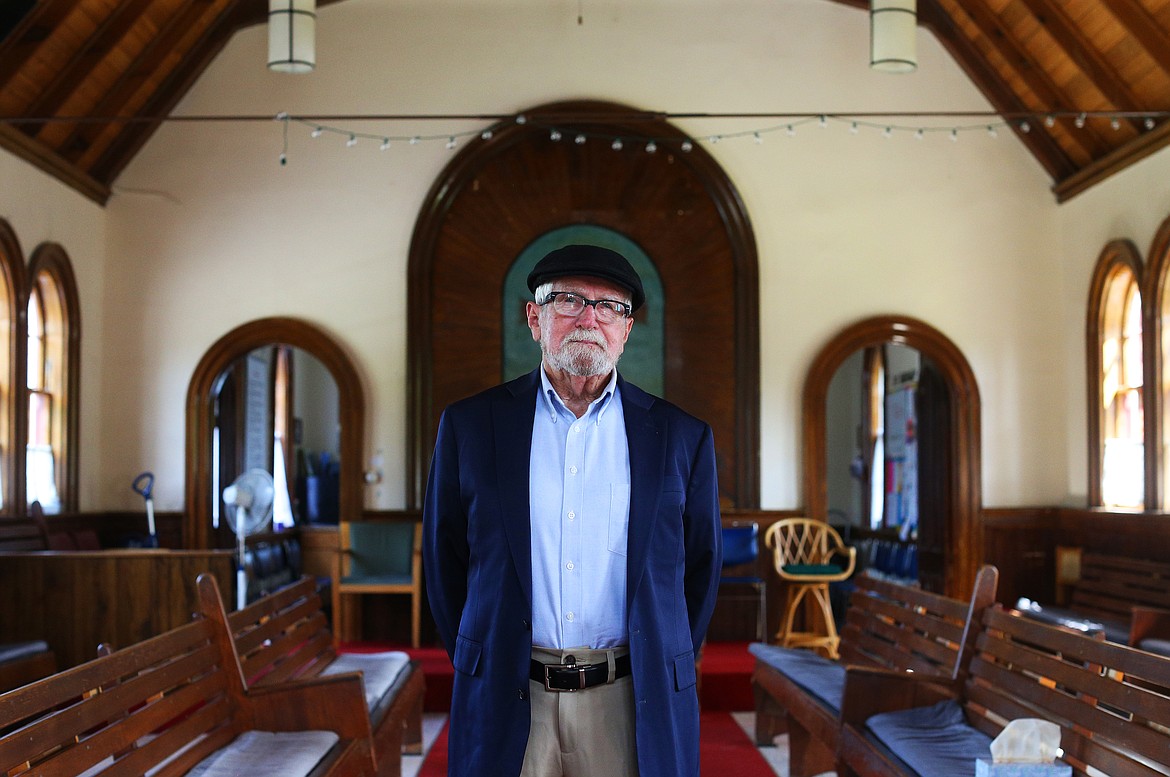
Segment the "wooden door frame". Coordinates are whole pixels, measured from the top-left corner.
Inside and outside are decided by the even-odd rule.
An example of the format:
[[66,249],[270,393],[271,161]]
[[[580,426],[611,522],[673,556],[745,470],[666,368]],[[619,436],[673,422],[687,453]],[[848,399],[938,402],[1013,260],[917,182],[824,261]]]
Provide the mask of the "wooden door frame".
[[943,376],[950,392],[951,441],[953,456],[950,490],[952,506],[946,530],[945,594],[959,598],[970,597],[977,570],[982,562],[980,400],[973,372],[959,349],[945,335],[924,322],[910,317],[888,315],[866,319],[847,327],[829,341],[816,356],[807,374],[803,394],[803,462],[805,507],[809,517],[827,520],[827,422],[826,399],[830,383],[837,370],[850,355],[863,348],[895,343],[914,348],[933,362]]

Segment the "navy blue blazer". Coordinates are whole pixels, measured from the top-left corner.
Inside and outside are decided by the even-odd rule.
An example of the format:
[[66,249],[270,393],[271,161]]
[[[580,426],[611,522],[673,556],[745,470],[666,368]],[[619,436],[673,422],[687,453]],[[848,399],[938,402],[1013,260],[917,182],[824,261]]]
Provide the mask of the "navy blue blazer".
[[[541,377],[537,371],[449,406],[441,417],[424,503],[424,569],[431,610],[455,670],[449,733],[449,775],[516,777],[521,770],[530,724],[529,682],[532,606],[529,493],[530,440]],[[709,425],[624,381],[618,375],[630,454],[631,486],[627,558],[628,631],[636,714],[636,740],[640,777],[694,777],[699,774],[699,715],[694,662],[715,604],[721,558],[721,530],[714,444]]]

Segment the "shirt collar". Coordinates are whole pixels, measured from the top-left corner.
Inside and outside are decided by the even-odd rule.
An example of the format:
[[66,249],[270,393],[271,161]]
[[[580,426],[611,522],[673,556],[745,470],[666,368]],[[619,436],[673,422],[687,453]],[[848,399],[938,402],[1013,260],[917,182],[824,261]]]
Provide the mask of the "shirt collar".
[[[545,370],[542,362],[539,369],[545,410],[549,413],[550,420],[555,424],[561,412],[572,415],[572,411],[569,410],[556,392]],[[612,397],[616,394],[617,384],[617,372],[616,368],[611,372],[611,377],[601,395],[591,403],[586,415],[594,414],[594,422],[599,423],[602,416],[611,404]]]

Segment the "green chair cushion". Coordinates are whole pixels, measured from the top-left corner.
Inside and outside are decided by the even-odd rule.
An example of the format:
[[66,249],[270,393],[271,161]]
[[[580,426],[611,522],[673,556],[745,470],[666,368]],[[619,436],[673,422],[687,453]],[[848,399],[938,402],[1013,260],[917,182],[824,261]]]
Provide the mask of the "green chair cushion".
[[786,574],[797,576],[802,575],[816,576],[827,575],[833,575],[840,574],[844,571],[842,567],[834,564],[788,564],[781,567]]

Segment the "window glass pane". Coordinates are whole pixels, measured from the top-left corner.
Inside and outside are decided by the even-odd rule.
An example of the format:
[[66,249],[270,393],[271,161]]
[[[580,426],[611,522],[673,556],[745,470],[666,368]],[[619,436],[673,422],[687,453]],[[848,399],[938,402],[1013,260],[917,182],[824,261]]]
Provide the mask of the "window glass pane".
[[1143,382],[1141,297],[1134,274],[1127,268],[1121,265],[1110,278],[1103,297],[1105,308],[1101,313],[1102,329],[1101,334],[1102,372],[1100,376],[1102,404],[1102,496],[1105,506],[1140,507],[1144,505],[1144,432],[1141,387]]

